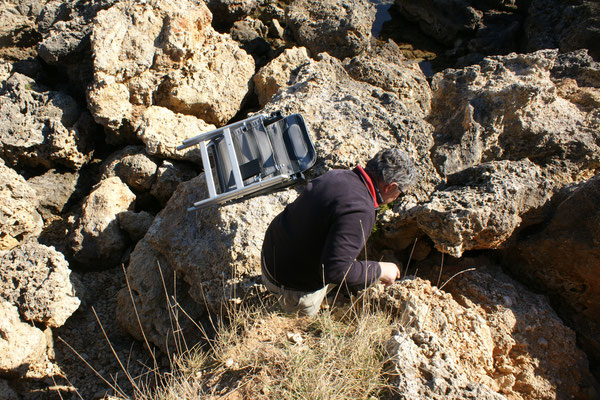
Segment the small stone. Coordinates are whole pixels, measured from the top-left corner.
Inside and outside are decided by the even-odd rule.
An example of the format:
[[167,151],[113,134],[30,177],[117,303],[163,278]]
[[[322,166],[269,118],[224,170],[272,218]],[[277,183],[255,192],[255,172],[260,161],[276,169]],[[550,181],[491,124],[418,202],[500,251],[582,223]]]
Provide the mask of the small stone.
[[298,345],[299,345],[303,343],[303,339],[301,334],[299,333],[287,332],[287,339],[292,342]]

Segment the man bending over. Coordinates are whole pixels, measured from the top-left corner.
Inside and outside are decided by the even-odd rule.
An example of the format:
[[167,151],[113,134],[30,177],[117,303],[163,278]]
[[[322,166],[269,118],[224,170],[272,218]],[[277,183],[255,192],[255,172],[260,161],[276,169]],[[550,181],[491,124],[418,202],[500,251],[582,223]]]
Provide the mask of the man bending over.
[[379,281],[389,286],[400,277],[400,272],[395,263],[356,260],[373,228],[379,206],[393,201],[415,182],[415,165],[406,153],[396,148],[379,151],[367,164],[364,169],[359,166],[352,170],[331,170],[308,183],[301,195],[274,218],[266,232],[262,250],[262,279],[267,288],[277,296],[282,307],[287,312],[299,312],[306,315],[315,315],[328,292],[338,285],[344,285],[351,289],[363,288]]

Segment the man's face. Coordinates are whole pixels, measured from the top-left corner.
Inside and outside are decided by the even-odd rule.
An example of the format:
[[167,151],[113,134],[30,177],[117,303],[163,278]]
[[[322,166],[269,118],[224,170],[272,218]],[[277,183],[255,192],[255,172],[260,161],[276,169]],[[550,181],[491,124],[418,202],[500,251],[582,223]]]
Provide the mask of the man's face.
[[397,199],[402,192],[399,187],[397,183],[387,184],[381,183],[379,186],[379,190],[383,200],[383,203],[386,204],[391,202]]

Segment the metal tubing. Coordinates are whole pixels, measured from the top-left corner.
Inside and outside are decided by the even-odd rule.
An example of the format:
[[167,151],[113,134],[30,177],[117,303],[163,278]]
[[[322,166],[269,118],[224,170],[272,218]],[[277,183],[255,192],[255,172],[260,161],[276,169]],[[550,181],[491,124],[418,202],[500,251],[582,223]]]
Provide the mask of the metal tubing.
[[230,159],[232,171],[236,185],[236,189],[240,189],[244,187],[243,179],[242,178],[238,161],[230,129],[228,126],[223,129],[223,134],[227,148],[228,154]]
[[204,207],[215,204],[219,204],[249,194],[251,194],[269,186],[278,184],[290,179],[290,176],[286,175],[279,175],[261,181],[249,186],[243,188],[220,194],[215,197],[202,200],[194,203],[193,207],[188,208],[188,211],[192,211]]
[[177,150],[181,150],[199,143],[202,141],[207,141],[215,137],[220,136],[225,128],[229,128],[231,130],[235,129],[242,125],[250,122],[257,119],[266,117],[266,114],[261,114],[236,122],[225,127],[220,128],[207,132],[201,134],[191,138],[184,140],[181,145],[177,147]]
[[216,192],[215,185],[212,173],[212,169],[206,146],[207,142],[203,140],[200,144],[200,150],[204,169],[205,179],[206,184],[208,189],[209,197],[214,197],[217,195]]

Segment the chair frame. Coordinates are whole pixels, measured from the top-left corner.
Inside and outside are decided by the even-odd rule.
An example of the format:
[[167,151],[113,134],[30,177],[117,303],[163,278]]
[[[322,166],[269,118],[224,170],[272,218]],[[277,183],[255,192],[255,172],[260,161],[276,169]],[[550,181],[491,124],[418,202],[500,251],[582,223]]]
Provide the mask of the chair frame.
[[[208,198],[195,202],[187,211],[191,211],[205,207],[222,203],[242,197],[251,195],[274,186],[285,186],[286,181],[292,183],[296,180],[303,177],[302,172],[292,175],[279,172],[274,176],[263,178],[258,176],[254,182],[245,184],[243,179],[234,144],[232,132],[240,128],[247,127],[259,121],[264,124],[270,118],[284,118],[279,111],[270,115],[260,114],[251,117],[214,130],[207,132],[185,140],[176,149],[181,150],[198,145],[200,151],[208,193]],[[233,189],[223,190],[218,194],[212,172],[213,165],[210,160],[208,149],[211,144],[221,136],[226,143],[227,153],[235,183]],[[280,166],[276,165],[277,172],[281,170]]]

